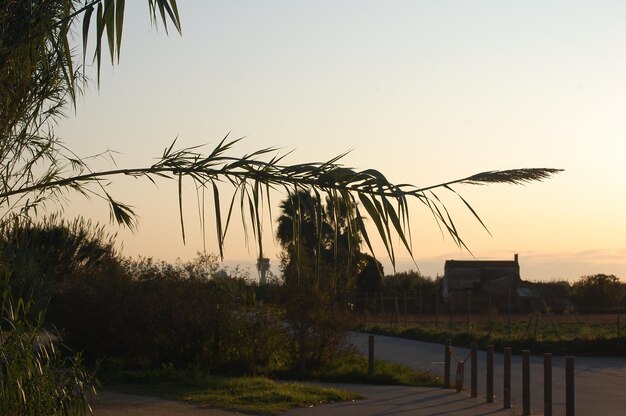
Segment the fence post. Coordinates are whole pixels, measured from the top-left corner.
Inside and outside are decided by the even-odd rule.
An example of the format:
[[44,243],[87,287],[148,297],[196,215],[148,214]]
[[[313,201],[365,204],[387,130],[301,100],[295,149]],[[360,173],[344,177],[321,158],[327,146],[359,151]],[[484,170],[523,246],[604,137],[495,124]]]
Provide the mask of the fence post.
[[466,329],[469,335],[471,326],[470,322],[471,306],[471,290],[467,290],[467,309],[466,314],[467,312],[466,319]]
[[472,343],[471,346],[471,397],[477,397],[478,393],[477,392],[477,343]]
[[507,320],[508,336],[509,341],[511,338],[511,290],[509,287],[508,292],[508,303]]
[[422,311],[422,289],[420,286],[419,293],[419,313],[421,319]]
[[617,332],[616,330],[617,349],[619,352],[620,348],[620,339],[621,333],[620,329],[621,313],[621,307],[618,306],[617,311]]
[[544,416],[552,416],[552,353],[544,353]]
[[368,354],[368,375],[370,375],[371,376],[374,372],[374,335],[369,335],[368,340],[368,347],[369,345]]
[[435,293],[435,328],[437,332],[439,329],[439,300],[438,293]]
[[492,403],[494,399],[493,389],[494,373],[494,345],[487,345],[487,381],[486,383],[487,395],[486,399],[487,403]]
[[451,339],[447,338],[445,342],[445,353],[444,358],[445,356],[444,369],[444,388],[450,388],[450,363],[451,357],[450,355]]
[[453,327],[454,303],[454,292],[450,291],[449,298],[449,328],[451,331]]
[[522,350],[522,379],[523,401],[523,416],[527,416],[531,414],[530,405],[530,350]]
[[575,416],[575,394],[574,371],[574,357],[566,357],[566,416]]
[[407,325],[407,313],[408,315],[407,306],[406,291],[403,291],[403,295],[404,311],[404,326],[406,329]]
[[511,347],[504,347],[504,369],[503,392],[503,406],[506,410],[511,408],[511,353],[512,351]]
[[490,292],[489,297],[489,301],[488,328],[488,335],[489,339],[491,339],[492,333],[492,327],[493,323],[492,310],[493,309],[492,304],[492,296]]

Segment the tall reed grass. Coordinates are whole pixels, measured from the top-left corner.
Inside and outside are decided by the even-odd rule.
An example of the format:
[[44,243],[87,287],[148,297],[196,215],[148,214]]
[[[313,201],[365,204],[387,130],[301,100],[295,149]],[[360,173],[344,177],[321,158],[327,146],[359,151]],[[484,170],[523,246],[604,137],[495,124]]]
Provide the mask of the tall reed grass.
[[14,297],[6,276],[2,286],[2,296],[0,330],[0,414],[4,416],[31,415],[61,416],[84,415],[89,408],[88,400],[90,393],[95,393],[93,376],[83,368],[80,354],[71,354],[60,342],[58,337],[43,329],[43,313],[39,312],[34,320],[31,316],[32,301]]

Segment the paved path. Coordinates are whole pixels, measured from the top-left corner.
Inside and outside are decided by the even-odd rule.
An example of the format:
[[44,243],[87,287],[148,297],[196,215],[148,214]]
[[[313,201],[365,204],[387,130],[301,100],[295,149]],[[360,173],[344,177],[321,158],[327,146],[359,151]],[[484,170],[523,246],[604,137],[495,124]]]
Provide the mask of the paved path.
[[[397,386],[384,386],[345,384],[325,384],[323,386],[342,388],[359,393],[366,398],[360,400],[320,405],[308,408],[295,408],[283,413],[284,416],[327,416],[331,415],[352,416],[376,416],[389,415],[400,416],[407,415],[442,416],[447,415],[470,416],[510,416],[511,412],[503,410],[498,404],[486,405],[483,400],[469,398],[467,394],[457,394],[452,391],[439,388],[428,388]],[[231,416],[238,413],[147,396],[141,396],[101,390],[93,404],[94,416]]]
[[[626,359],[609,357],[577,357],[575,363],[575,372],[576,414],[585,415],[620,416],[626,415]],[[444,345],[376,335],[375,342],[375,357],[429,370],[443,378],[443,369]],[[557,415],[565,414],[565,374],[564,357],[553,356],[553,412]],[[531,357],[531,407],[534,414],[543,413],[543,357]],[[514,407],[521,408],[521,357],[515,355],[512,360],[512,402]],[[502,407],[503,358],[501,354],[494,354],[494,391],[497,403]],[[486,392],[485,351],[480,351],[478,358],[478,381],[479,397],[485,398]],[[349,339],[362,353],[367,354],[368,334],[351,333]],[[469,353],[468,349],[454,347],[456,353],[461,359]],[[469,362],[465,369],[465,385],[469,389]],[[455,366],[453,364],[451,377],[453,384]]]
[[128,394],[103,390],[92,400],[93,416],[231,416],[237,414],[219,409],[205,408],[196,405],[153,397]]
[[494,404],[486,404],[483,400],[473,399],[464,393],[457,394],[452,390],[437,388],[394,386],[357,385],[347,384],[324,384],[333,387],[344,388],[362,394],[366,399],[349,402],[342,402],[317,406],[305,409],[292,409],[282,414],[284,416],[329,416],[333,415],[350,416],[384,416],[388,415],[399,416],[443,416],[447,415],[460,416],[511,416],[511,411],[502,409],[502,405]]

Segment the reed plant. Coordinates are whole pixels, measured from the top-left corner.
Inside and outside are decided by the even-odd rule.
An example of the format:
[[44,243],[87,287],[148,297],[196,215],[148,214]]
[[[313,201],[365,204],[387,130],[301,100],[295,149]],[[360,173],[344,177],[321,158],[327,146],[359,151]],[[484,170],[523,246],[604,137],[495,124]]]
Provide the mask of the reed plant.
[[91,393],[95,393],[94,387],[95,381],[92,375],[83,368],[81,354],[72,354],[61,344],[58,336],[43,329],[43,315],[41,311],[34,320],[29,316],[33,301],[14,297],[6,276],[4,281],[2,295],[0,331],[0,414],[5,416],[40,415],[60,416],[83,415],[90,409],[88,401]]

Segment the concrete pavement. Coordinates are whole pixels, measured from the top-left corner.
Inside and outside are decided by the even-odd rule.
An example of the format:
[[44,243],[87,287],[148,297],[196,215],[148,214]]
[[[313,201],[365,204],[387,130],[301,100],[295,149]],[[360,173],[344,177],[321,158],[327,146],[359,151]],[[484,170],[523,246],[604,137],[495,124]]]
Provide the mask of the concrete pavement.
[[[614,357],[577,357],[575,363],[575,389],[576,397],[575,406],[577,414],[584,415],[619,416],[626,415],[626,359]],[[407,365],[416,368],[427,369],[443,377],[444,345],[375,335],[375,357]],[[565,370],[564,357],[553,356],[553,414],[565,414]],[[531,357],[531,408],[534,414],[543,413],[543,357]],[[521,380],[521,356],[513,356],[512,361],[512,405],[520,409],[522,403]],[[494,354],[494,390],[496,403],[502,406],[503,354]],[[478,392],[483,401],[486,394],[486,352],[480,351],[478,357]],[[348,338],[362,353],[367,354],[368,342],[368,334],[352,333]],[[470,382],[470,368],[467,362],[465,369],[464,388],[469,390]],[[454,347],[456,354],[462,359],[470,352],[467,348]],[[457,364],[453,360],[451,379],[454,384],[454,371]]]
[[[442,416],[446,415],[471,416],[509,416],[513,413],[502,410],[501,406],[495,404],[487,405],[483,400],[471,399],[465,393],[457,394],[452,390],[444,390],[440,388],[428,388],[397,386],[385,386],[346,384],[332,384],[324,383],[323,386],[347,389],[359,393],[365,398],[360,400],[317,405],[307,408],[295,408],[280,414],[286,416],[324,416],[333,415],[350,416],[415,415]],[[93,402],[94,416],[230,416],[238,413],[225,410],[153,397],[128,394],[101,390]]]
[[384,386],[343,384],[324,384],[324,386],[343,388],[361,394],[365,399],[349,402],[342,402],[317,406],[305,409],[293,409],[281,414],[285,416],[327,416],[331,415],[352,416],[382,416],[386,415],[401,416],[409,415],[438,416],[452,415],[463,416],[508,416],[520,413],[513,413],[509,410],[503,410],[500,404],[486,404],[484,400],[470,398],[467,394],[463,392],[458,394],[451,390],[429,387]]

